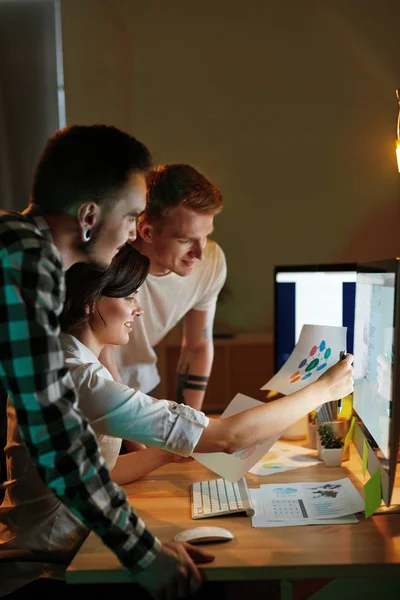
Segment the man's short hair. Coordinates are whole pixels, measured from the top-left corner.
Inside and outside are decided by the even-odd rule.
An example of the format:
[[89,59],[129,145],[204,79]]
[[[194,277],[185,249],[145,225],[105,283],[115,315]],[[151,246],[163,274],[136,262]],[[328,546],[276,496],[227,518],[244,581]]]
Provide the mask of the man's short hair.
[[92,201],[104,206],[113,201],[132,173],[136,172],[146,175],[151,166],[151,155],[146,146],[130,135],[112,126],[96,124],[87,126],[75,125],[56,131],[47,142],[35,172],[31,194],[30,202],[50,212],[69,213],[75,215],[80,205]]
[[145,217],[152,221],[162,220],[175,206],[181,206],[202,214],[218,214],[223,209],[223,202],[221,193],[216,186],[192,166],[185,164],[167,164],[158,166],[147,175],[147,200],[145,212]]

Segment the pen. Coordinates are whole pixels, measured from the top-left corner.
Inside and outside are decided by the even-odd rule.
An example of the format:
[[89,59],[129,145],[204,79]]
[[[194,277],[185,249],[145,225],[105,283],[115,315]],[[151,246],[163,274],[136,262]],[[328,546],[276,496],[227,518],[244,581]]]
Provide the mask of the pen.
[[[340,397],[337,402],[337,415],[339,415],[341,411],[342,405],[342,400]],[[346,356],[346,351],[341,351],[340,354],[340,360],[343,360]]]

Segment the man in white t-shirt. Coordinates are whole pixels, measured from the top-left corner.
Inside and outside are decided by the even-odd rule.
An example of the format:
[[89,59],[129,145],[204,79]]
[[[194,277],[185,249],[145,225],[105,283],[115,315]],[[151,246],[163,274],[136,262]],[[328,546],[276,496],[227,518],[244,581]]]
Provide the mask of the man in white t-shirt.
[[223,251],[215,241],[208,239],[213,230],[214,216],[220,212],[223,206],[221,194],[215,186],[193,167],[183,164],[168,164],[156,168],[148,177],[148,194],[145,212],[138,224],[138,234],[135,247],[150,258],[150,273],[139,292],[139,299],[144,311],[142,318],[135,321],[129,344],[115,348],[114,358],[109,348],[102,359],[114,376],[130,386],[149,393],[158,385],[160,378],[157,368],[157,358],[154,348],[179,321],[183,320],[183,338],[177,373],[177,401],[201,410],[213,360],[213,322],[218,295],[226,279],[226,261]]

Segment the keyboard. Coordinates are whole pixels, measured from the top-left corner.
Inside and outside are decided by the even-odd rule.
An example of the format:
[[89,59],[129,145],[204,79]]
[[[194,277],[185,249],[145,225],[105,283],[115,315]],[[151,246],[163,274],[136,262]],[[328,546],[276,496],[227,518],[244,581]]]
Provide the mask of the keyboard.
[[197,482],[193,483],[191,487],[191,511],[192,519],[199,519],[211,517],[244,512],[249,516],[253,516],[255,512],[250,497],[246,481],[243,476],[237,482],[233,483],[223,478],[213,480]]

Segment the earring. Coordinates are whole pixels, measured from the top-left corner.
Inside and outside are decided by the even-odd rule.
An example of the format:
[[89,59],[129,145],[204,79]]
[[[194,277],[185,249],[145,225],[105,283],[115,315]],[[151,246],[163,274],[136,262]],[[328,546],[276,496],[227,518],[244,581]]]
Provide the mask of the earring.
[[83,231],[83,240],[84,242],[88,242],[90,240],[91,236],[91,229],[89,227],[85,227]]

